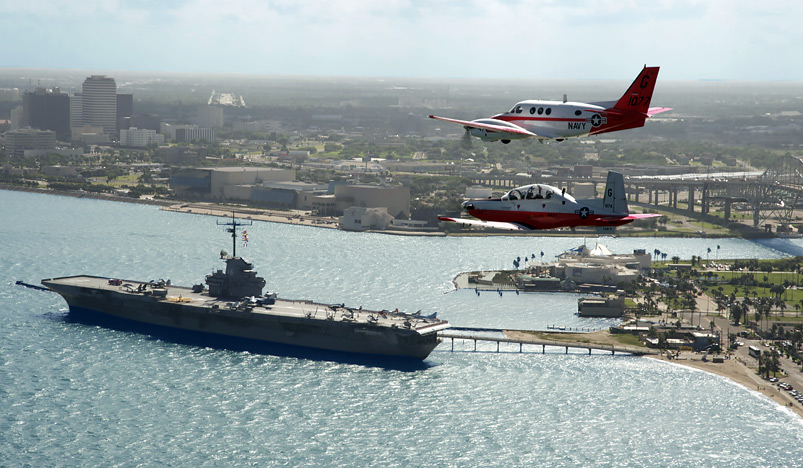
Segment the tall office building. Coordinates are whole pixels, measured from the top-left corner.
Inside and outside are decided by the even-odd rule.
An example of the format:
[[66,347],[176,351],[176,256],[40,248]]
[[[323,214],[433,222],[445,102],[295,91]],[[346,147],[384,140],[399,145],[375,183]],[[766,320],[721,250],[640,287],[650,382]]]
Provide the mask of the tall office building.
[[51,130],[56,132],[58,138],[63,140],[70,137],[70,99],[68,94],[60,92],[59,87],[49,91],[43,88],[38,88],[33,92],[25,92],[23,96],[23,126],[43,130]]
[[114,79],[101,75],[92,75],[85,80],[82,87],[82,106],[83,124],[88,125],[102,127],[104,132],[113,139],[117,139],[117,101],[116,84]]
[[220,106],[205,106],[203,107],[199,107],[197,113],[197,124],[199,127],[210,128],[222,128],[224,119],[223,112],[223,108]]
[[83,120],[83,95],[80,93],[76,93],[70,97],[70,108],[71,124],[71,128],[81,127],[84,125]]
[[131,119],[133,116],[133,94],[117,94],[117,127],[118,131],[122,129],[128,129],[131,125]]

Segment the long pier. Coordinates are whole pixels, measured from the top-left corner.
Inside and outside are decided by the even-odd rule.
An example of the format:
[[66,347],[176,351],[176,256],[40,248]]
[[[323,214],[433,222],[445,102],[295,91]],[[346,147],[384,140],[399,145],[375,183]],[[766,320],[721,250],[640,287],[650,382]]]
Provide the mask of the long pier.
[[[489,328],[452,327],[438,333],[442,339],[451,339],[451,351],[454,351],[454,339],[471,341],[475,344],[473,351],[477,351],[477,342],[496,342],[496,352],[500,352],[500,343],[507,343],[519,344],[519,353],[524,352],[524,345],[542,346],[541,353],[545,354],[546,346],[564,348],[566,355],[572,349],[588,350],[590,356],[594,350],[610,352],[613,356],[617,353],[638,356],[659,354],[656,350],[626,345],[612,345],[589,343],[584,343],[573,341],[550,340],[539,338],[535,336],[524,338],[512,338],[508,335],[507,331],[519,331],[524,332],[524,330],[510,330]],[[488,336],[493,333],[499,336]]]

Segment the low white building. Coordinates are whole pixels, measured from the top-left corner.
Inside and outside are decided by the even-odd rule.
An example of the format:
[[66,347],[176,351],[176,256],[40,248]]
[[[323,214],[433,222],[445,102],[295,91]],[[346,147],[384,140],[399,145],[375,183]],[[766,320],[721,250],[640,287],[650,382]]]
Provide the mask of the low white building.
[[475,185],[466,188],[465,194],[465,198],[472,199],[487,199],[492,197],[493,189],[479,185]]
[[120,146],[137,147],[144,147],[152,143],[161,144],[165,144],[165,138],[163,134],[158,134],[155,130],[143,129],[139,129],[135,127],[132,127],[128,129],[120,129]]
[[[579,283],[602,284],[613,284],[626,283],[636,280],[643,271],[651,267],[651,257],[643,249],[635,250],[633,254],[613,254],[603,245],[598,244],[592,249],[583,245],[560,254],[557,261],[553,265],[555,271],[554,275]],[[541,266],[534,259],[527,266]]]
[[392,224],[393,218],[384,207],[373,208],[357,207],[352,206],[346,209],[339,221],[339,225],[341,229],[355,231],[372,230],[385,229]]

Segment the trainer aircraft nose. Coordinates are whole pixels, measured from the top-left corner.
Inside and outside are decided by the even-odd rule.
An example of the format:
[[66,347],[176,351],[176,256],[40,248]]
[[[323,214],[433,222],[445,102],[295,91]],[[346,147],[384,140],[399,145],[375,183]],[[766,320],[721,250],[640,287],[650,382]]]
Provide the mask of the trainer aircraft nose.
[[470,201],[466,201],[461,204],[462,208],[466,210],[470,210],[474,209],[474,206],[472,202]]

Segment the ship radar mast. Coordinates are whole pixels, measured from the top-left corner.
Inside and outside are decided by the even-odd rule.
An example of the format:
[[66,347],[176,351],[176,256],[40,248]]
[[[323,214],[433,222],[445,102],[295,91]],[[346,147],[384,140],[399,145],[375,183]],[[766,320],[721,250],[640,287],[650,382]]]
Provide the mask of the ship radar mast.
[[229,227],[225,230],[231,233],[232,241],[232,257],[236,257],[237,230],[237,227],[242,226],[248,226],[252,225],[252,221],[249,220],[248,223],[241,221],[238,222],[235,218],[235,214],[233,211],[232,214],[231,221],[226,222],[222,222],[218,221],[216,225],[225,226]]

